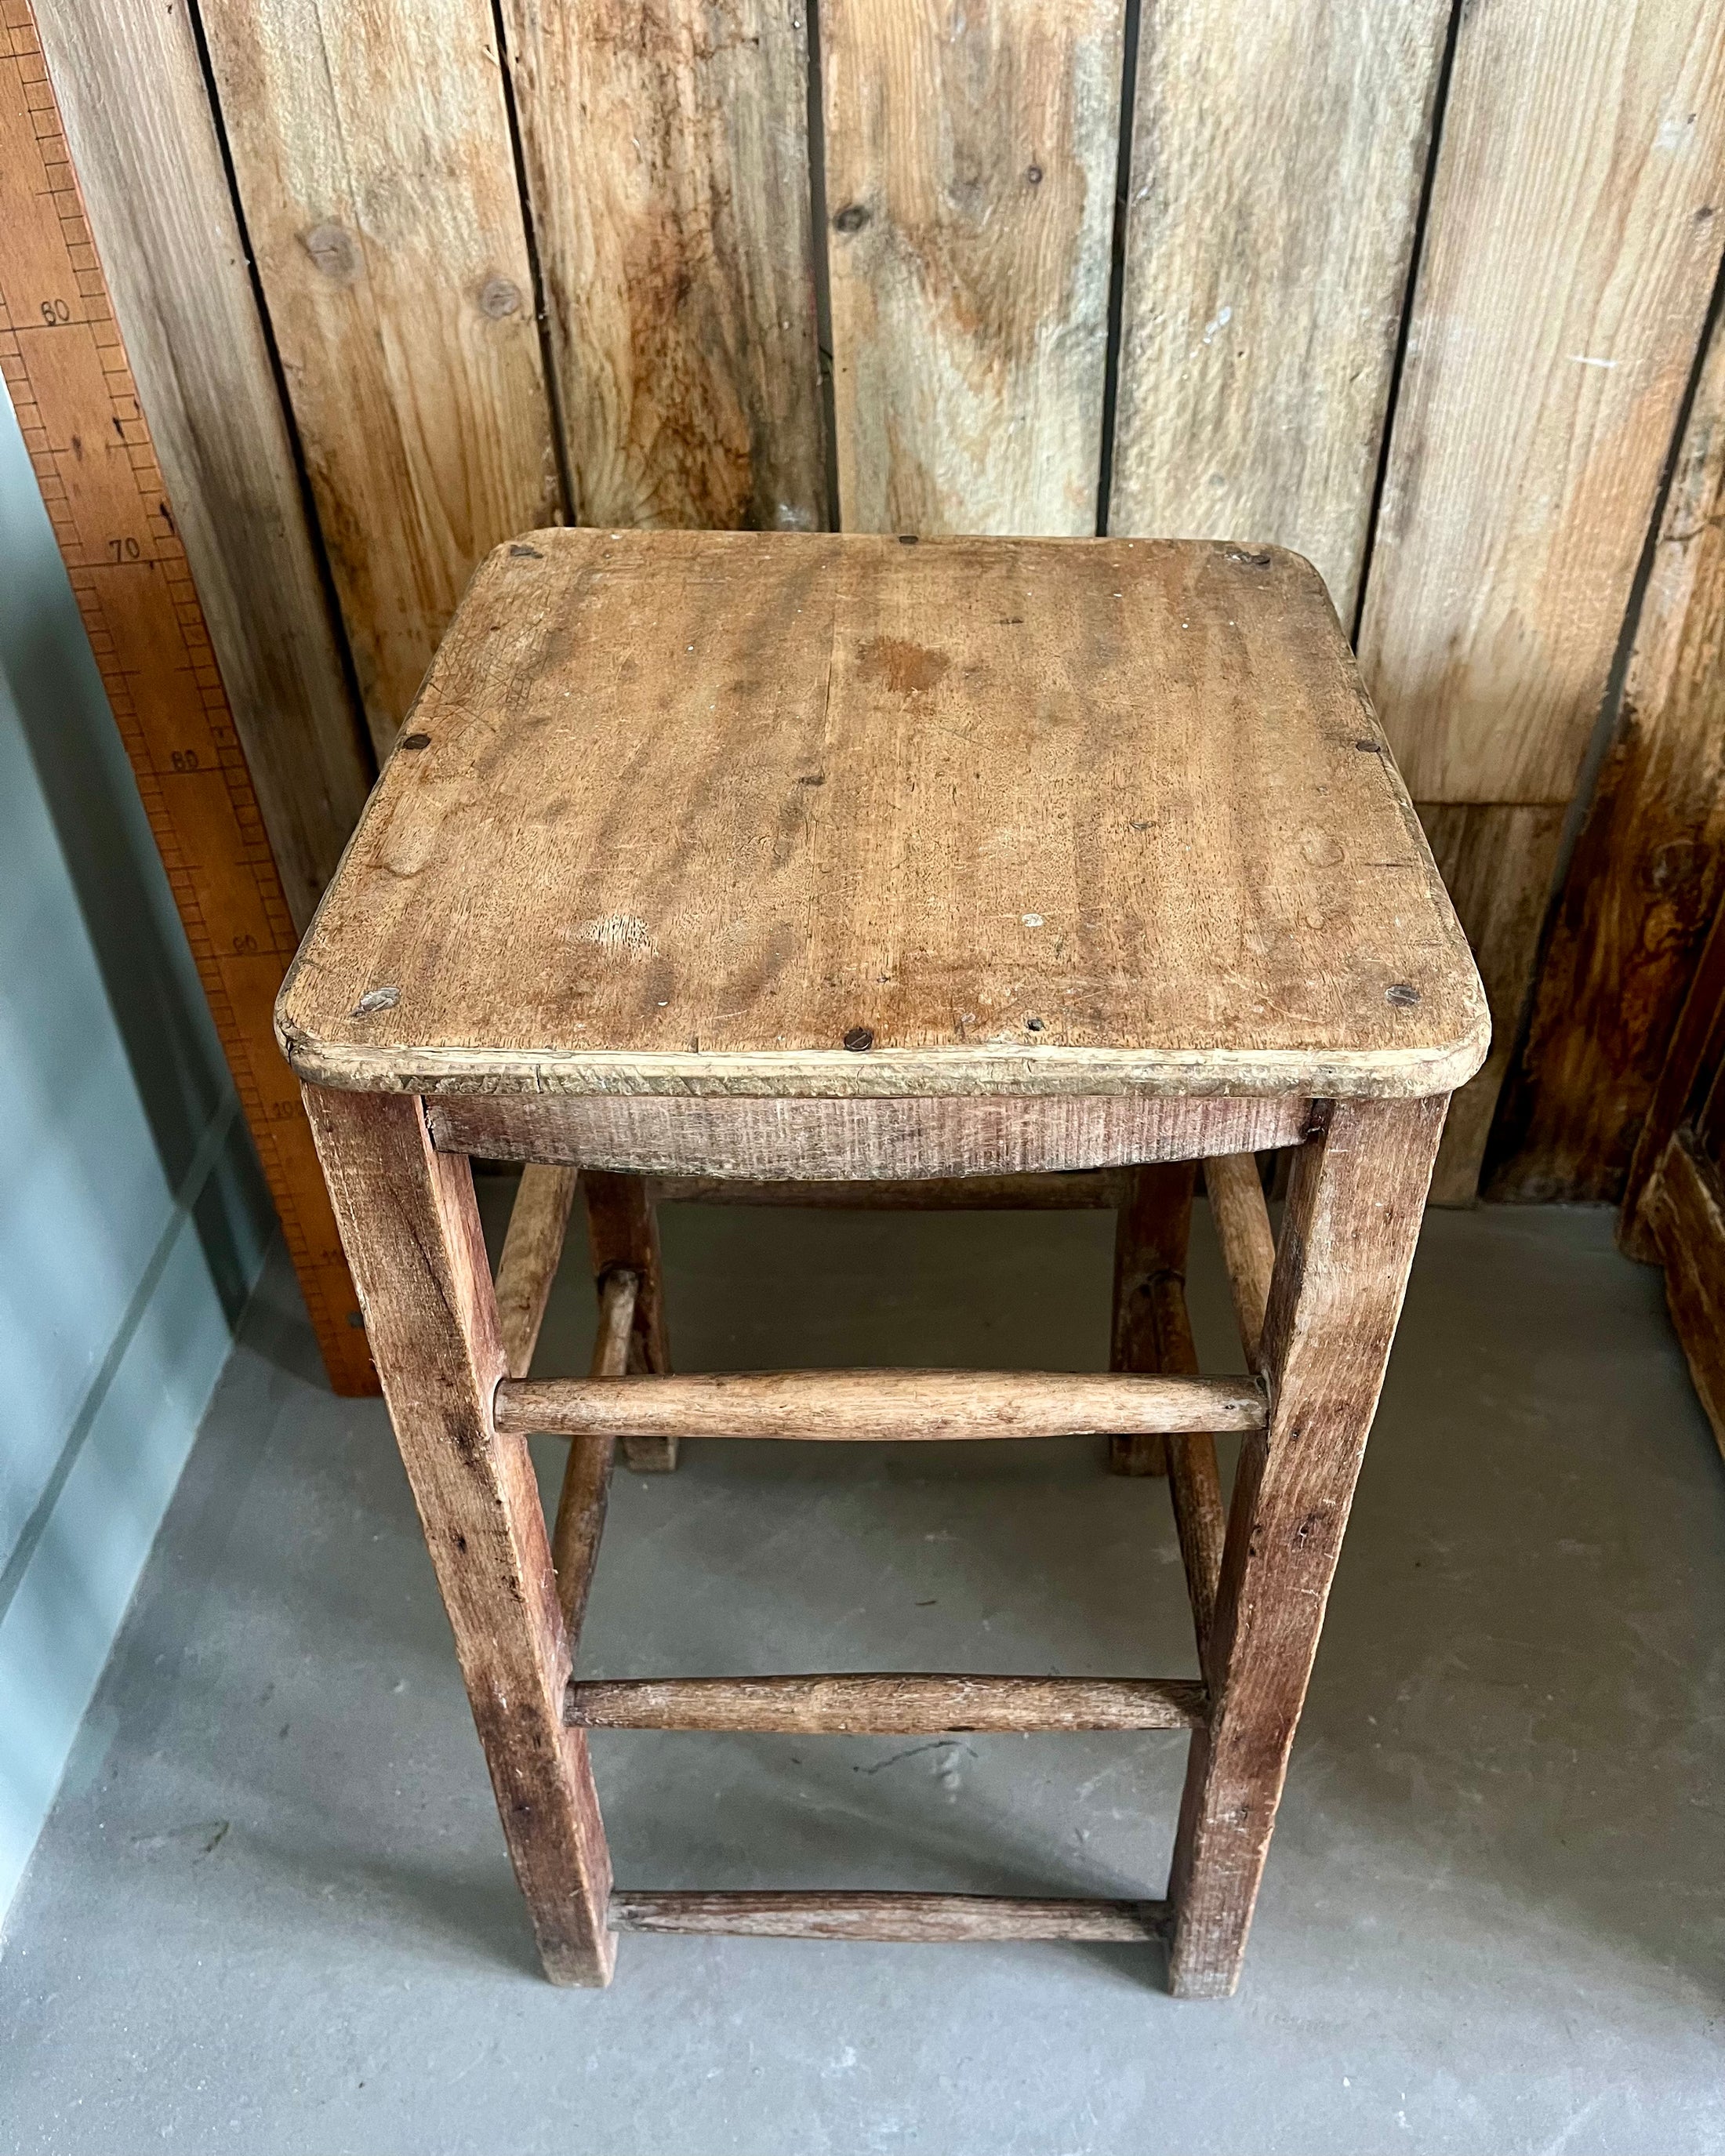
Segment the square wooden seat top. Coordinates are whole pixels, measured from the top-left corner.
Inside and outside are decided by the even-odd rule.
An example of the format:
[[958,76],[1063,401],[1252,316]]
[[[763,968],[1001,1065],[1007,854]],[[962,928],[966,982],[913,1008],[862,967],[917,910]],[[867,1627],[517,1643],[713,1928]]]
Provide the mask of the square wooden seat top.
[[496,550],[477,571],[281,995],[277,1029],[299,1075],[324,1086],[424,1093],[737,1093],[781,1096],[1120,1094],[1414,1097],[1452,1091],[1483,1060],[1489,1021],[1475,966],[1318,575],[1290,552],[1223,543],[604,531],[547,530]]

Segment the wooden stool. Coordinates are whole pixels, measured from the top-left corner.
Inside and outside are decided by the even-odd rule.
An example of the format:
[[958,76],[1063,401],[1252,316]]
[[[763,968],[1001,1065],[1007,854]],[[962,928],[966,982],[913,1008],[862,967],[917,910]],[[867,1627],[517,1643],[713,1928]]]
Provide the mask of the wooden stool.
[[[1353,1487],[1398,1316],[1448,1095],[1482,1061],[1489,1030],[1481,983],[1317,575],[1296,556],[1220,544],[557,531],[499,549],[477,572],[280,999],[277,1029],[305,1094],[521,1885],[553,1980],[607,1982],[618,1930],[722,1931],[872,1938],[1168,1938],[1173,1989],[1200,1997],[1233,1989]],[[1163,1440],[1203,1680],[859,1675],[579,1681],[571,1673],[616,1441],[637,1467],[671,1467],[685,1436],[918,1440],[1106,1433],[1120,1466],[1146,1466]],[[858,1732],[1189,1728],[1189,1763],[1166,1902],[858,1893],[614,1892],[584,1734],[594,1727]],[[876,1371],[670,1376],[649,1178],[903,1184],[1125,1170],[1111,1373]],[[602,1308],[592,1378],[535,1382],[525,1372],[579,1168]],[[1204,1160],[1254,1378],[1197,1375],[1181,1277],[1195,1162]],[[531,1163],[494,1291],[468,1165],[471,1156]],[[562,1504],[548,1539],[526,1442],[533,1430],[571,1439]],[[1296,1147],[1275,1265],[1255,1152]],[[1224,1529],[1212,1433],[1246,1434]]]

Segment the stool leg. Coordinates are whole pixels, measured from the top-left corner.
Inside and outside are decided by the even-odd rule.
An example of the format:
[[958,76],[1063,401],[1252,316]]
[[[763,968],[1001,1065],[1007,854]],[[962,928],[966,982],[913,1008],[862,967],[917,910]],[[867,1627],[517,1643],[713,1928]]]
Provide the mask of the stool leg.
[[441,1589],[517,1878],[530,1912],[547,1974],[555,1984],[603,1985],[610,1980],[615,1941],[607,1925],[609,1861],[583,1734],[562,1723],[569,1657],[539,1496],[525,1439],[496,1432],[490,1402],[505,1367],[497,1312],[468,1161],[434,1150],[418,1098],[338,1092],[307,1086],[304,1094],[345,1247],[364,1308],[368,1337]]
[[1268,1426],[1244,1441],[1232,1498],[1220,1586],[1206,1670],[1213,1703],[1209,1727],[1194,1733],[1170,1880],[1174,1918],[1169,1978],[1176,1996],[1219,1998],[1233,1992],[1357,1476],[1404,1293],[1448,1099],[1334,1105],[1326,1128],[1296,1151],[1260,1353],[1271,1399]]
[[[639,1281],[629,1363],[630,1372],[669,1374],[670,1364],[663,1304],[661,1259],[655,1212],[644,1177],[634,1174],[583,1170],[580,1186],[587,1209],[595,1282],[601,1290],[607,1273],[623,1265],[637,1273]],[[677,1466],[678,1440],[675,1438],[633,1437],[623,1440],[627,1465],[639,1471],[670,1471]]]
[[[1183,1298],[1196,1162],[1175,1162],[1128,1169],[1117,1213],[1114,1270],[1111,1368],[1118,1372],[1151,1373],[1171,1370],[1166,1294],[1158,1293],[1158,1282],[1171,1282]],[[1168,1471],[1167,1448],[1160,1434],[1110,1438],[1109,1471],[1126,1476],[1161,1476]]]
[[527,1378],[563,1250],[567,1224],[578,1183],[578,1171],[568,1167],[530,1164],[524,1167],[495,1277],[502,1341],[511,1378]]
[[[1196,1165],[1194,1162],[1144,1165],[1128,1171],[1117,1228],[1113,1366],[1117,1370],[1188,1376],[1199,1373],[1185,1296],[1185,1264]],[[1212,1625],[1224,1539],[1224,1517],[1214,1435],[1192,1434],[1168,1439],[1146,1436],[1111,1439],[1110,1468],[1119,1474],[1166,1471],[1202,1662]],[[1163,1455],[1161,1469],[1141,1464],[1153,1443]]]

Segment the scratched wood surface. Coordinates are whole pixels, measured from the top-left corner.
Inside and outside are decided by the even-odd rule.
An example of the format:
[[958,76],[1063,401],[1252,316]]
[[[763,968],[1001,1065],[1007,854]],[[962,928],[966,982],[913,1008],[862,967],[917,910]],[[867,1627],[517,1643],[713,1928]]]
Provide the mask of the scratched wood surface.
[[1209,544],[548,531],[496,553],[478,578],[281,998],[278,1028],[297,1069],[326,1083],[459,1091],[745,1091],[837,1096],[963,1093],[1430,1094],[1471,1073],[1484,1050],[1485,1009],[1477,978],[1317,576],[1294,556]]
[[303,930],[364,801],[372,773],[341,657],[187,10],[182,0],[59,0],[42,10],[41,36],[97,244],[290,912]]
[[530,203],[536,227],[577,521],[642,526],[814,530],[827,523],[810,225],[806,32],[803,8],[756,0],[649,0],[628,9],[610,0],[506,0],[504,16]]
[[1106,343],[1109,270],[1122,70],[1122,0],[827,0],[821,18],[837,462],[844,528],[867,531],[1081,534],[1095,531]]
[[1725,886],[1725,330],[1716,325],[1678,456],[1635,630],[1614,741],[1567,876],[1543,962],[1527,1049],[1503,1104],[1491,1192],[1527,1200],[1617,1200],[1699,950]]
[[[1725,191],[1725,13],[1708,0],[1569,0],[1539,8],[1471,8],[1461,15],[1362,623],[1360,661],[1414,798],[1425,804],[1563,808],[1570,800],[1600,709],[1719,262],[1717,211]],[[1496,970],[1529,983],[1553,864],[1538,848],[1482,851],[1520,829],[1513,817],[1477,821],[1471,873],[1496,921],[1523,922],[1526,949]],[[1502,1056],[1455,1109],[1440,1187],[1455,1192],[1477,1168],[1502,1070]],[[1500,1045],[1520,1020],[1499,1009]]]
[[1354,618],[1450,0],[1337,0],[1318,10],[1304,0],[1160,0],[1145,10],[1138,54],[1110,530],[1274,542],[1307,554],[1323,574],[1343,620]]
[[612,1172],[619,1183],[648,1173],[785,1188],[800,1179],[816,1185],[906,1178],[919,1183],[1081,1173],[1086,1169],[1196,1158],[1217,1149],[1275,1149],[1299,1142],[1310,1120],[1310,1102],[1300,1097],[1165,1099],[1131,1095],[1036,1100],[706,1098],[702,1096],[527,1095],[511,1094],[442,1097],[429,1111],[438,1147],[489,1160],[571,1163]]
[[387,752],[475,563],[498,541],[562,513],[529,255],[490,8],[480,0],[446,0],[414,8],[385,0],[204,0],[203,18],[250,239],[273,324],[374,742]]

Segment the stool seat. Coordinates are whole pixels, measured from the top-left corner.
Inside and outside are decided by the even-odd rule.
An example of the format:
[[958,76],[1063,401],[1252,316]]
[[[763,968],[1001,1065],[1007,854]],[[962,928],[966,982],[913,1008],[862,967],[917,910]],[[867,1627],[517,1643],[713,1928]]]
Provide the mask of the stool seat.
[[783,1098],[1143,1094],[1407,1099],[1451,1091],[1484,1060],[1489,1023],[1478,976],[1320,578],[1297,555],[1227,544],[547,530],[498,549],[479,568],[281,997],[278,1030],[295,1070],[319,1086],[417,1093],[751,1094]]

